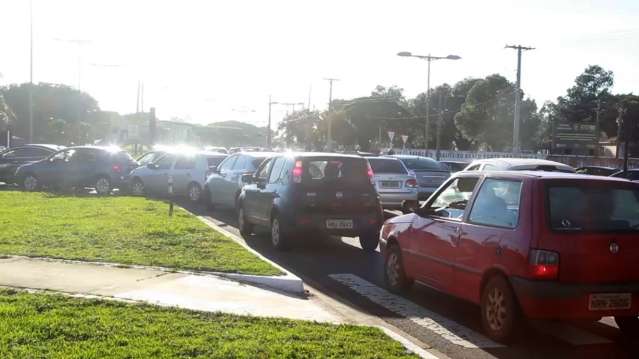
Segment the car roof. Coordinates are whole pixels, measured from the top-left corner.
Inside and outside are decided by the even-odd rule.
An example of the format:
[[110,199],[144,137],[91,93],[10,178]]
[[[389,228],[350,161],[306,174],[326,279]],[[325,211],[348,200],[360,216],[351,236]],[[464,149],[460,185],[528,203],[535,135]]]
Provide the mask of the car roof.
[[16,147],[12,147],[11,149],[18,148],[22,148],[35,147],[44,148],[56,151],[65,148],[65,146],[58,145],[52,144],[27,144],[25,145]]
[[400,159],[395,157],[389,156],[376,156],[374,157],[367,157],[366,159],[386,160],[398,161],[400,161]]
[[322,152],[292,152],[291,155],[297,158],[313,158],[318,157],[316,158],[325,157],[342,158],[359,159],[367,159],[372,157],[364,157],[357,155],[346,154]]
[[470,164],[472,165],[480,163],[482,164],[493,163],[497,163],[511,167],[531,165],[554,166],[566,168],[573,168],[570,166],[559,162],[542,159],[520,158],[492,158],[488,159],[475,160]]
[[576,173],[570,173],[551,171],[532,171],[526,170],[524,171],[473,171],[459,172],[453,176],[468,176],[473,174],[488,177],[498,177],[521,178],[533,178],[547,180],[553,180],[557,179],[566,180],[585,180],[608,181],[614,182],[629,183],[626,179],[602,176],[578,174]]
[[424,156],[414,155],[410,155],[400,154],[398,155],[388,155],[384,157],[394,157],[400,159],[425,159],[434,161],[438,162],[440,162],[430,157]]
[[251,151],[245,152],[246,151],[242,151],[231,154],[232,155],[246,155],[252,157],[272,157],[276,156],[281,155],[281,153],[275,152],[273,152]]

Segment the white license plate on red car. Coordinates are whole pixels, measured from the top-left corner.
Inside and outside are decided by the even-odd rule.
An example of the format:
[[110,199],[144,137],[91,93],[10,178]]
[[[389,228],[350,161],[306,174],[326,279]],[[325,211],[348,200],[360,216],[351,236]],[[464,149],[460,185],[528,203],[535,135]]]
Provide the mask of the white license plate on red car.
[[326,221],[326,228],[329,229],[353,229],[353,220],[349,219],[329,219],[327,220]]
[[592,311],[619,310],[630,309],[632,304],[632,294],[628,293],[599,293],[595,294],[591,294],[589,297],[589,310]]

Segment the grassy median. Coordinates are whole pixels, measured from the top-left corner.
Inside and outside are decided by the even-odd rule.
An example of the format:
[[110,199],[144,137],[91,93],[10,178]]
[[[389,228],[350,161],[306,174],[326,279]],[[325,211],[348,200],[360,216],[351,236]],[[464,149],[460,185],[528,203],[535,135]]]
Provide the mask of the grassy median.
[[175,268],[266,275],[281,274],[279,270],[255,256],[230,239],[210,228],[188,212],[178,207],[172,218],[168,216],[168,204],[159,201],[136,197],[77,197],[40,193],[29,193],[14,191],[0,192],[0,254],[35,256],[159,266]]
[[281,319],[272,319],[190,311],[118,302],[73,298],[60,295],[30,293],[0,289],[0,357],[5,358],[256,358],[286,357],[303,358],[308,357],[339,358],[356,357],[375,358],[406,357],[410,356],[401,345],[385,335],[377,328],[347,325],[336,325]]

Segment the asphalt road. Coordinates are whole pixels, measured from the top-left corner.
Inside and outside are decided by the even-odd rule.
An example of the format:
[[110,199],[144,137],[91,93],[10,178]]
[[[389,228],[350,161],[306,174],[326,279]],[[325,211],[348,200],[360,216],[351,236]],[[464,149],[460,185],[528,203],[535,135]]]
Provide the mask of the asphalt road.
[[[451,358],[639,358],[639,338],[632,340],[623,337],[608,317],[598,323],[574,323],[540,322],[524,325],[516,342],[508,346],[500,346],[482,336],[478,307],[417,284],[405,295],[395,296],[385,292],[383,278],[383,260],[380,252],[368,253],[361,250],[357,238],[328,238],[313,234],[298,238],[299,244],[287,253],[273,250],[265,232],[246,239],[246,243],[264,256],[284,267],[324,294],[361,312],[379,317],[388,323]],[[182,204],[190,211],[210,219],[227,230],[238,235],[235,212],[225,210],[207,211],[201,206]]]

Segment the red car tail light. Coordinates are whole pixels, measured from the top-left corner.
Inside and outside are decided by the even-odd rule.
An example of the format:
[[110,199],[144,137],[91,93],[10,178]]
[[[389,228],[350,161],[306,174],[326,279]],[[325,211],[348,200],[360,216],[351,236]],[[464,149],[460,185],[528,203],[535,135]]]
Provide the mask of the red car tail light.
[[417,187],[417,183],[416,179],[408,179],[405,184],[406,187],[411,188],[415,188]]
[[295,162],[295,167],[294,167],[292,172],[293,178],[293,182],[296,183],[300,183],[302,182],[303,168],[303,161],[299,160]]
[[553,280],[558,279],[559,269],[559,254],[556,252],[546,250],[532,249],[529,254],[529,274],[536,279]]
[[112,171],[116,173],[121,173],[122,171],[122,169],[120,165],[116,164],[115,164],[113,165],[112,166]]

